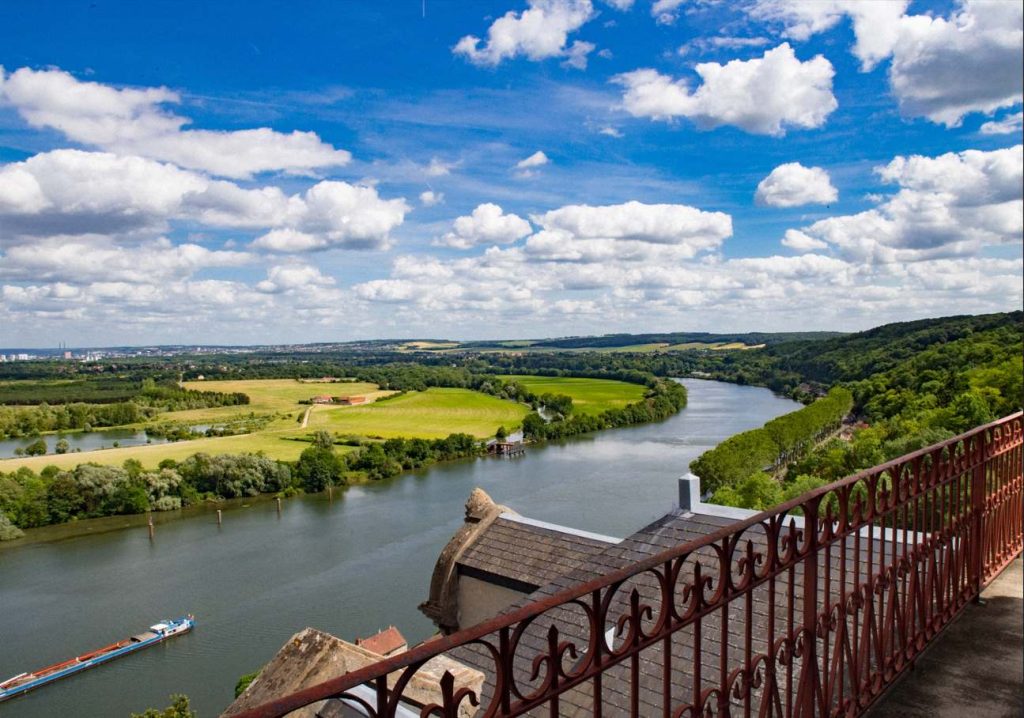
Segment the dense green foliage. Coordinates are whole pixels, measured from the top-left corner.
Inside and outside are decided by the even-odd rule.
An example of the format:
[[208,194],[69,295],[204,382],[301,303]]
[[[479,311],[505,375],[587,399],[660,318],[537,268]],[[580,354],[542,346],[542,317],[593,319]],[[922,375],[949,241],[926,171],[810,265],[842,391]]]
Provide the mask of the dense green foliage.
[[[0,404],[80,403],[109,403],[126,401],[138,394],[140,385],[134,377],[112,376],[78,377],[67,379],[37,378],[0,382]],[[4,365],[6,375],[13,369],[38,369],[31,373],[36,374],[47,368],[50,373],[42,376],[51,376],[55,369],[52,363],[18,363]]]
[[701,478],[701,491],[714,491],[722,487],[734,486],[756,473],[768,471],[803,454],[825,435],[838,429],[842,419],[852,410],[853,398],[851,392],[842,388],[834,388],[826,396],[799,410],[772,420],[763,427],[736,434],[704,453],[690,464],[690,469]]
[[236,683],[234,691],[234,697],[237,699],[248,687],[256,678],[259,674],[260,671],[254,671],[254,672],[242,675]]
[[[787,457],[788,469],[777,496],[787,498],[945,439],[1018,410],[1024,402],[1024,330],[1021,311],[1008,314],[950,318],[890,325],[840,339],[817,343],[818,354],[807,347],[776,347],[787,371],[799,371],[803,380],[840,382],[852,391],[856,413],[863,421],[847,440],[831,439],[807,454]],[[769,493],[761,477],[748,477],[716,488],[713,502],[757,508]]]
[[[175,385],[159,384],[150,377],[134,384],[131,400],[108,403],[85,403],[68,401],[68,397],[56,397],[64,402],[52,405],[43,400],[24,401],[35,406],[0,406],[0,438],[30,436],[45,432],[85,430],[127,425],[149,420],[159,412],[225,406],[244,405],[249,403],[249,397],[244,394],[188,390]],[[29,386],[37,388],[59,386],[52,383],[29,382]],[[16,387],[21,391],[20,382],[1,385],[5,389]]]
[[7,437],[33,436],[43,432],[78,430],[87,430],[131,424],[147,420],[156,413],[153,409],[142,407],[133,401],[107,404],[94,404],[76,403],[53,405],[43,403],[36,406],[26,407],[0,406],[0,438]]
[[138,395],[133,399],[138,403],[168,411],[175,411],[226,406],[248,405],[250,401],[246,394],[238,392],[227,393],[186,389],[174,383],[158,383],[152,378],[143,379]]
[[626,426],[666,419],[686,406],[687,396],[685,388],[676,382],[668,380],[656,380],[643,399],[621,408],[608,409],[596,415],[571,412],[571,400],[566,403],[556,396],[546,395],[556,410],[548,422],[537,412],[533,412],[524,418],[523,431],[525,438],[535,440],[558,439],[599,430]]
[[197,713],[190,708],[190,702],[187,696],[178,694],[171,695],[171,704],[163,710],[150,708],[140,714],[132,714],[132,718],[197,718]]
[[0,541],[6,541],[20,538],[24,535],[23,531],[13,524],[9,518],[0,510]]
[[359,449],[344,456],[336,453],[332,436],[320,431],[294,465],[257,454],[213,455],[198,453],[180,462],[165,460],[157,471],[144,471],[138,461],[129,460],[121,467],[83,463],[65,472],[50,466],[38,474],[24,467],[8,474],[0,473],[0,535],[6,540],[20,537],[20,529],[95,517],[178,509],[205,500],[251,497],[270,492],[286,496],[300,491],[317,492],[355,480],[379,480],[435,462],[477,456],[484,452],[484,445],[468,434],[454,434],[442,439],[390,439],[384,442],[355,442]]

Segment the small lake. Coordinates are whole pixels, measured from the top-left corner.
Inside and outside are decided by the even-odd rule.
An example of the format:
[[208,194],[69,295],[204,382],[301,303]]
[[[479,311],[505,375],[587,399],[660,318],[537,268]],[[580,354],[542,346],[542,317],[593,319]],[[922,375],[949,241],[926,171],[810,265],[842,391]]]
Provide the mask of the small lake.
[[267,662],[291,635],[309,625],[351,640],[394,623],[413,644],[432,634],[433,626],[415,608],[427,595],[431,572],[440,551],[462,522],[464,502],[475,486],[528,517],[615,536],[626,536],[664,514],[678,501],[677,481],[693,458],[725,438],[800,407],[762,388],[686,379],[689,407],[663,422],[608,431],[529,449],[517,459],[490,458],[439,465],[383,482],[336,492],[333,503],[320,495],[287,500],[279,516],[272,501],[257,501],[225,511],[221,527],[212,511],[195,511],[178,521],[161,514],[154,543],[148,540],[144,517],[119,517],[90,521],[91,534],[63,539],[68,529],[39,529],[53,540],[0,548],[0,678],[39,668],[135,633],[161,618],[195,613],[196,631],[0,705],[2,718],[126,716],[152,706],[166,706],[170,693],[187,693],[202,718],[214,717],[231,702],[236,679]]
[[[56,454],[56,443],[63,438],[68,442],[70,452],[85,452],[95,450],[112,448],[116,445],[120,447],[138,446],[153,443],[165,443],[167,439],[147,434],[146,430],[128,429],[106,429],[97,431],[56,434],[49,434],[33,437],[12,438],[0,440],[0,459],[15,457],[17,449],[26,447],[39,439],[45,440],[47,447],[47,454]],[[192,427],[193,431],[205,431],[209,426],[204,425]],[[88,460],[83,457],[83,462]]]

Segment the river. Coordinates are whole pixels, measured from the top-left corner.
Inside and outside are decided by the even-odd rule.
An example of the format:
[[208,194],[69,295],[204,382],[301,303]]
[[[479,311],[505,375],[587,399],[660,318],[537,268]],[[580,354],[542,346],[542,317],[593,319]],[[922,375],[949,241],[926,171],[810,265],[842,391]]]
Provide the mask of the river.
[[528,517],[622,537],[669,511],[677,499],[677,480],[692,459],[726,437],[800,407],[761,388],[687,378],[689,406],[661,423],[613,430],[529,449],[525,457],[455,462],[336,493],[333,503],[319,495],[287,500],[279,517],[274,502],[260,501],[225,512],[222,527],[208,511],[159,524],[152,544],[143,526],[103,532],[98,529],[126,524],[123,518],[94,520],[91,534],[0,549],[0,678],[54,663],[137,632],[160,618],[195,613],[198,627],[193,632],[0,705],[1,718],[127,716],[151,706],[165,706],[171,693],[187,693],[201,718],[215,716],[231,701],[236,678],[259,668],[296,631],[311,625],[350,640],[396,624],[412,644],[430,635],[432,626],[415,608],[427,595],[431,571],[439,552],[462,522],[464,501],[475,486]]

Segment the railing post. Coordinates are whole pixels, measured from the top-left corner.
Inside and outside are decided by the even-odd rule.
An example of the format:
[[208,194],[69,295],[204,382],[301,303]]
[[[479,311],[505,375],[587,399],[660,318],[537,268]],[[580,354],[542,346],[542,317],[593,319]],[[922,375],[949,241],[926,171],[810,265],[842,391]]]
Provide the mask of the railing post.
[[807,551],[803,561],[802,633],[804,638],[803,653],[803,660],[797,697],[796,715],[802,718],[812,718],[816,715],[815,704],[818,693],[817,631],[818,615],[818,518],[820,498],[803,504],[805,541],[807,546]]
[[971,528],[972,546],[970,559],[972,574],[972,585],[973,593],[972,600],[976,603],[980,601],[984,574],[983,565],[984,561],[983,544],[983,517],[985,506],[986,480],[986,463],[985,436],[983,431],[974,437],[977,463],[972,472],[971,489],[971,497],[972,507],[971,516],[972,524]]

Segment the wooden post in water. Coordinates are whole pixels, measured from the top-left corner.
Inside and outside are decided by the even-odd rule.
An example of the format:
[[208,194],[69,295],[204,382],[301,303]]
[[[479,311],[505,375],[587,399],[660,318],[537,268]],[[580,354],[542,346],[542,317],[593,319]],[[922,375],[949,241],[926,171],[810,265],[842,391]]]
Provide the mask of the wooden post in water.
[[328,487],[329,501],[333,502],[333,486],[329,484]]
[[218,526],[222,526],[222,510],[218,509],[216,513],[217,513],[217,520]]
[[276,500],[277,506],[277,512],[280,517],[282,506],[282,500],[279,496]]
[[150,541],[153,541],[155,536],[155,528],[152,516],[150,513],[148,516],[148,533]]

